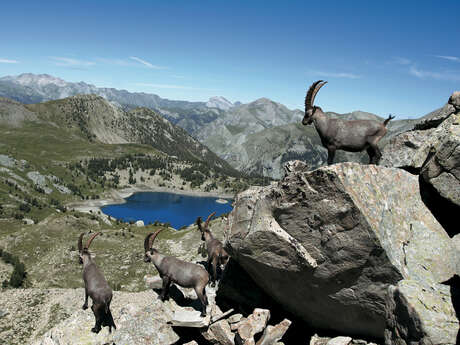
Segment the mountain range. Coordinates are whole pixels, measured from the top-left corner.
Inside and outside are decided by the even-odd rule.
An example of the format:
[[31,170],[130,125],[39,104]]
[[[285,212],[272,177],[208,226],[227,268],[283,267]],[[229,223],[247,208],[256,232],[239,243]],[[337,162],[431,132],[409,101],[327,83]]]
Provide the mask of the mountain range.
[[[283,163],[293,158],[306,160],[313,168],[325,163],[327,155],[326,150],[321,146],[316,132],[313,127],[299,125],[304,114],[300,109],[291,110],[281,104],[266,98],[261,98],[247,104],[233,103],[222,97],[213,97],[207,102],[195,102],[168,100],[152,94],[133,92],[111,88],[101,88],[83,82],[73,83],[45,74],[35,74],[28,73],[17,76],[8,76],[0,78],[0,95],[24,103],[34,103],[59,99],[80,94],[94,94],[106,99],[112,106],[119,107],[129,112],[138,107],[149,108],[174,124],[182,128],[235,168],[246,173],[262,174],[275,178],[281,178]],[[415,120],[392,120],[388,126],[389,130],[384,142],[396,134],[411,128]],[[331,116],[347,119],[373,119],[384,121],[379,116],[366,112],[357,111],[346,114],[327,113]],[[347,160],[362,161],[366,155],[342,153],[337,154],[337,161]]]

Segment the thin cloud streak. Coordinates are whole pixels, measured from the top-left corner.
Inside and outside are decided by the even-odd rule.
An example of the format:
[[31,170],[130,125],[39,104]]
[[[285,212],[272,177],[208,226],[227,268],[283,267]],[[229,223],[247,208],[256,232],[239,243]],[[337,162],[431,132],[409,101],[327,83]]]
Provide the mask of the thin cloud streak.
[[413,62],[412,61],[406,58],[400,57],[394,57],[393,60],[394,63],[402,65],[409,65]]
[[142,64],[152,69],[167,69],[167,67],[154,65],[140,58],[133,56],[129,57],[129,58]]
[[460,81],[460,72],[456,71],[457,72],[441,72],[427,71],[421,70],[414,66],[410,66],[409,73],[414,76],[420,79],[433,79],[437,80],[456,81]]
[[100,63],[108,65],[125,66],[133,66],[138,65],[135,63],[124,59],[112,58],[96,58],[95,60],[99,62]]
[[80,60],[71,58],[61,57],[51,57],[52,61],[53,59],[56,66],[72,67],[76,67],[80,66],[80,67],[84,66],[85,67],[95,65],[95,62],[89,61]]
[[459,57],[451,56],[443,56],[435,55],[435,57],[436,57],[447,60],[456,62],[460,62],[460,58]]
[[15,64],[20,62],[16,60],[7,59],[4,59],[0,58],[0,63]]
[[358,79],[362,77],[360,76],[355,74],[342,72],[338,73],[329,72],[317,71],[311,71],[312,74],[323,77],[335,78],[339,78]]

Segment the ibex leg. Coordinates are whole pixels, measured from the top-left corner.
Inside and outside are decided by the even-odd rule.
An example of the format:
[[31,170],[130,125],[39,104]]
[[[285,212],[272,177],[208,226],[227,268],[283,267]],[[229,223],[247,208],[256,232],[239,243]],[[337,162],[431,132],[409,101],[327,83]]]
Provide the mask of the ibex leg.
[[206,295],[205,286],[201,287],[197,287],[196,286],[195,291],[200,301],[202,306],[202,310],[201,315],[202,317],[206,316],[206,307],[208,304],[208,300]]
[[212,260],[212,269],[211,286],[213,287],[215,286],[217,277],[217,267],[218,257],[214,256]]
[[328,150],[328,165],[334,164],[333,163],[333,162],[335,154],[336,148],[334,147],[329,147],[327,148]]
[[171,282],[170,278],[166,276],[163,276],[163,280],[162,289],[161,293],[159,297],[162,301],[164,301],[168,295],[169,291],[169,289]]
[[97,333],[101,330],[102,318],[103,307],[102,309],[100,304],[94,304],[94,302],[91,308],[95,317],[95,325],[91,330],[92,332]]
[[88,307],[88,293],[86,287],[85,288],[85,301],[83,306],[82,307],[83,310],[86,310]]
[[370,159],[370,164],[373,164],[378,165],[378,161],[379,162],[382,155],[380,150],[377,144],[370,144],[370,150],[371,148],[374,152],[374,155],[372,159]]

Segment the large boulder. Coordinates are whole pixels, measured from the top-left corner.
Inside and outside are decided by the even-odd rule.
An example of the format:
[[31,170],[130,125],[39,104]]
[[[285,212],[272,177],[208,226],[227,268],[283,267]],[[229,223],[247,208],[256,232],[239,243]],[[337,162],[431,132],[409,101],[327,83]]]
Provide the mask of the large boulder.
[[385,326],[385,307],[388,288],[403,279],[414,280],[422,286],[430,286],[450,278],[456,272],[455,249],[447,234],[422,202],[417,177],[402,170],[352,163],[341,163],[311,171],[293,169],[282,181],[267,187],[254,187],[237,195],[233,210],[229,216],[229,228],[226,247],[232,256],[260,287],[286,309],[315,327],[351,334],[383,338]]

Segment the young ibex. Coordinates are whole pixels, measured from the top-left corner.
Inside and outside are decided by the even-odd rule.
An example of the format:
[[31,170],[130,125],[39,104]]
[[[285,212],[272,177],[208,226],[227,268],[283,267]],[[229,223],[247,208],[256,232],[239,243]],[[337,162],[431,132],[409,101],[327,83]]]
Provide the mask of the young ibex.
[[390,115],[383,123],[373,120],[345,120],[329,118],[320,107],[313,106],[316,95],[321,88],[328,82],[320,80],[313,83],[310,87],[306,95],[305,102],[305,114],[301,124],[307,125],[313,122],[321,140],[322,144],[328,151],[328,164],[332,164],[336,149],[353,152],[358,152],[366,149],[370,160],[370,164],[378,164],[381,157],[381,153],[377,144],[387,132],[386,125],[394,117]]
[[207,263],[208,271],[211,276],[211,286],[215,286],[215,284],[217,277],[217,265],[221,266],[226,264],[229,258],[229,256],[223,248],[223,244],[218,239],[214,238],[208,227],[209,227],[209,222],[216,212],[211,213],[202,227],[202,222],[201,217],[197,217],[196,223],[201,233],[201,240],[206,242],[206,246],[208,258]]
[[153,262],[163,281],[161,294],[158,296],[163,302],[168,295],[170,283],[174,283],[186,288],[194,288],[194,289],[202,305],[201,317],[206,315],[206,307],[208,304],[205,288],[209,280],[209,276],[207,272],[202,266],[180,260],[174,257],[166,256],[160,253],[156,249],[152,247],[153,243],[159,232],[163,230],[163,228],[153,233],[148,234],[144,241],[145,256],[144,259],[145,262]]
[[82,246],[82,242],[84,233],[80,234],[78,242],[79,256],[79,260],[80,264],[83,264],[83,278],[85,286],[85,301],[83,306],[83,310],[88,309],[88,296],[91,297],[93,303],[91,307],[96,320],[95,326],[90,330],[93,332],[98,334],[101,329],[101,327],[108,326],[111,333],[112,325],[116,329],[110,309],[110,305],[112,298],[112,290],[101,272],[95,263],[92,261],[90,252],[88,250],[92,241],[101,232],[99,232],[92,235],[87,242],[85,247]]

